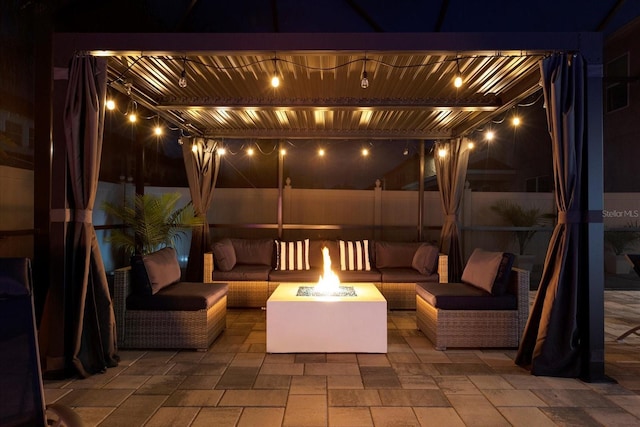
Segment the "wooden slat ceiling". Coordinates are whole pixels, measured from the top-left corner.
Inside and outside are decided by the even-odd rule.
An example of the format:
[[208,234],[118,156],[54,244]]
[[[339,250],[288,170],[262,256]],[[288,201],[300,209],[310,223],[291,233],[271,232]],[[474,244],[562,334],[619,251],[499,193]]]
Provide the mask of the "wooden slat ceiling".
[[[544,52],[529,53],[517,52],[488,55],[470,53],[405,54],[401,52],[359,53],[340,53],[259,52],[251,55],[241,54],[174,56],[114,56],[109,59],[109,79],[111,87],[124,93],[129,84],[133,99],[168,121],[190,133],[213,137],[267,139],[279,138],[370,139],[444,139],[464,135],[511,108],[521,100],[539,90],[539,62]],[[459,69],[464,81],[463,86],[457,90],[452,82]],[[360,82],[365,69],[370,83],[368,89],[361,89]],[[276,72],[282,81],[278,88],[271,88],[270,80]],[[183,88],[177,83],[184,68],[188,84]]]

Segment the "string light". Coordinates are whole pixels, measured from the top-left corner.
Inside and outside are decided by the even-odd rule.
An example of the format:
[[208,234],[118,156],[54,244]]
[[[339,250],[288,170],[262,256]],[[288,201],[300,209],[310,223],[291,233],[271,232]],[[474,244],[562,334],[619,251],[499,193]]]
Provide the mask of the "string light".
[[369,82],[367,73],[366,68],[366,60],[367,62],[366,55],[364,61],[363,65],[363,69],[361,83],[360,85],[362,89],[367,89],[369,86]]
[[198,149],[197,145],[195,144],[197,143],[193,143],[191,149],[191,150],[193,153],[197,153]]
[[472,150],[475,146],[474,142],[470,141],[467,145],[467,148],[471,150],[471,148]]
[[492,141],[494,139],[495,135],[493,131],[489,130],[488,130],[485,135],[485,139],[488,141]]
[[279,87],[280,83],[280,79],[278,75],[277,61],[275,57],[273,60],[274,66],[274,74],[271,80],[271,85],[274,89],[275,88]]
[[105,103],[107,109],[111,111],[113,111],[116,107],[115,101],[111,98],[109,98],[108,100],[107,98],[106,105]]
[[363,148],[361,152],[362,156],[366,157],[367,156],[369,155],[369,150],[365,148]]
[[438,156],[441,158],[443,158],[447,156],[447,150],[444,148],[440,148],[438,151]]
[[325,155],[325,150],[323,149],[319,149],[318,151],[318,155],[322,157],[323,156]]
[[154,129],[154,132],[156,136],[159,136],[163,134],[162,128],[158,125],[156,125]]
[[254,154],[254,149],[250,147],[250,148],[247,149],[246,152],[249,156],[253,156]]
[[222,156],[226,154],[226,149],[222,147],[221,147],[217,149],[217,154],[220,156]]
[[521,124],[521,120],[518,116],[514,116],[512,119],[512,122],[513,126],[519,126]]
[[179,87],[184,88],[186,88],[188,83],[187,84],[186,73],[186,59],[187,58],[183,59],[183,67],[180,78],[179,77],[178,83]]
[[286,154],[286,149],[281,149],[280,151],[280,155],[283,156],[287,155]]
[[456,88],[460,88],[462,86],[462,82],[463,83],[459,65],[459,60],[460,59],[456,58],[456,64],[457,72],[456,76],[454,80],[454,85]]

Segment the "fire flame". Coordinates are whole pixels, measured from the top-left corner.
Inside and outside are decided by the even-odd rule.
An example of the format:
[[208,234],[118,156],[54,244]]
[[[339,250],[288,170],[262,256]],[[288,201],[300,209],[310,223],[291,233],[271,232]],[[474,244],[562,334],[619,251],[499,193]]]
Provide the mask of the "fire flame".
[[322,250],[323,258],[323,275],[321,275],[317,284],[316,289],[325,294],[330,294],[337,291],[340,285],[340,281],[338,277],[331,269],[331,261],[328,248],[323,246]]

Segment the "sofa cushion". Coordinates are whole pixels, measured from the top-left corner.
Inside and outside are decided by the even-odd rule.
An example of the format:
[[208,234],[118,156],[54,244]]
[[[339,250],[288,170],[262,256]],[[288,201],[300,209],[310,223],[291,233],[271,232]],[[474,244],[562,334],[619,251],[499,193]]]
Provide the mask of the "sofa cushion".
[[274,255],[274,241],[270,239],[241,239],[233,238],[231,239],[236,255],[236,264],[248,264],[272,266]]
[[399,283],[416,282],[439,282],[439,275],[435,273],[428,275],[422,274],[412,268],[380,268],[381,276],[381,281],[387,283],[391,283],[395,282]]
[[411,265],[418,272],[425,275],[430,275],[437,272],[439,253],[439,249],[433,245],[424,243],[418,247],[413,257]]
[[462,273],[461,281],[469,284],[491,293],[503,256],[503,252],[491,252],[476,248],[471,255]]
[[263,265],[245,265],[237,264],[232,270],[227,272],[215,270],[212,273],[212,280],[217,281],[267,281],[269,277],[269,274],[272,269],[271,266]]
[[128,310],[182,311],[195,311],[209,308],[226,295],[228,291],[228,284],[222,284],[182,282],[177,282],[160,290],[153,295],[144,295],[132,294],[127,298],[126,305]]
[[375,269],[370,270],[350,271],[348,270],[335,272],[339,279],[343,283],[369,283],[367,282],[375,283],[379,283],[381,280],[381,275],[379,271]]
[[465,283],[417,283],[416,288],[417,295],[434,307],[444,310],[517,310],[517,299],[515,295],[511,294],[507,294],[499,296],[493,296],[490,293],[479,288]]
[[309,270],[309,239],[294,241],[282,241],[276,240],[276,269],[285,271],[294,270]]
[[269,281],[277,283],[282,282],[317,282],[319,278],[322,273],[322,269],[314,268],[313,269],[303,270],[290,270],[286,271],[280,270],[272,270],[269,274]]
[[350,241],[338,240],[340,259],[340,269],[345,271],[348,270],[353,271],[355,270],[360,271],[364,270],[365,271],[371,270],[371,266],[369,256],[369,240],[362,240]]
[[237,260],[236,257],[235,250],[231,241],[229,238],[224,238],[212,244],[212,250],[216,267],[220,270],[225,271],[230,271],[235,265]]
[[132,269],[133,289],[134,293],[141,295],[151,295],[156,293],[163,288],[179,281],[181,277],[181,270],[177,259],[177,255],[175,249],[170,247],[166,247],[150,254],[132,257],[131,264]]
[[417,242],[398,242],[376,241],[375,245],[376,261],[376,268],[390,268],[407,267],[411,269],[414,256],[418,248],[423,243]]

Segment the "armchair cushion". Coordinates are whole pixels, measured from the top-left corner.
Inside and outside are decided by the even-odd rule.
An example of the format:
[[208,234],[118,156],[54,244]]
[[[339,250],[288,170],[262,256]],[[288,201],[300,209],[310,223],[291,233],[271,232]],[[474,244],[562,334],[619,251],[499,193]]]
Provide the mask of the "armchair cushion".
[[181,270],[177,258],[175,248],[167,247],[150,254],[139,256],[134,256],[131,261],[134,286],[134,292],[140,295],[152,295],[164,288],[179,281],[181,277]]
[[494,283],[496,279],[503,256],[503,252],[490,252],[477,248],[471,255],[463,271],[461,278],[462,282],[469,284],[485,291],[491,294]]
[[416,288],[416,293],[425,301],[434,307],[443,310],[517,310],[517,299],[515,295],[511,294],[507,294],[499,296],[494,296],[484,290],[469,284],[463,283],[417,283]]
[[235,265],[237,260],[233,244],[229,238],[224,238],[212,244],[212,250],[214,257],[215,262],[217,267],[222,271],[230,271]]

